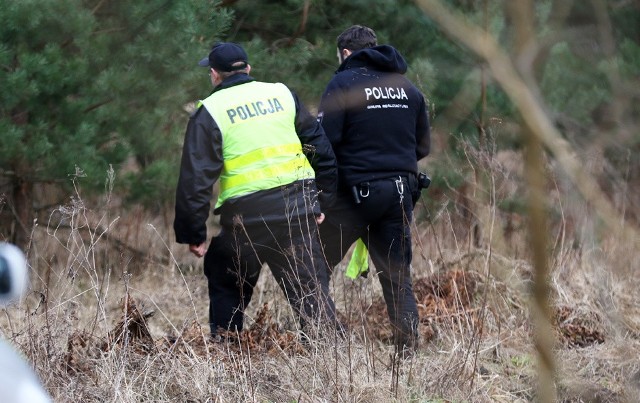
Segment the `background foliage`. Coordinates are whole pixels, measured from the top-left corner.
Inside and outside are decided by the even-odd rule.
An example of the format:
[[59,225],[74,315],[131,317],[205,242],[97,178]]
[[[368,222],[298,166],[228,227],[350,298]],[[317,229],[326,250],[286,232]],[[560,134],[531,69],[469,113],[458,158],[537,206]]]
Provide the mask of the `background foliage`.
[[[205,76],[202,71],[189,68],[208,46],[208,39],[228,28],[232,14],[211,1],[187,1],[175,2],[160,0],[143,2],[62,0],[24,1],[8,0],[0,8],[0,79],[3,89],[0,95],[0,168],[2,191],[9,207],[3,224],[14,229],[10,235],[16,241],[23,244],[34,216],[34,210],[66,199],[71,183],[69,176],[83,176],[82,185],[88,190],[101,190],[110,166],[128,179],[118,182],[122,198],[150,202],[168,199],[172,181],[166,179],[175,162],[175,151],[181,144],[179,134],[188,115],[183,106],[200,95]],[[64,190],[52,198],[50,190],[38,196],[38,189]],[[130,167],[127,173],[122,169],[126,164]]]
[[[71,178],[80,174],[85,192],[102,191],[106,171],[114,167],[116,192],[124,202],[162,209],[171,206],[184,127],[192,103],[210,93],[208,77],[195,63],[217,39],[241,42],[247,49],[256,79],[282,82],[298,92],[312,112],[336,67],[335,38],[343,29],[355,23],[374,27],[381,43],[392,43],[406,56],[410,66],[409,77],[424,91],[430,102],[434,141],[433,155],[426,162],[434,179],[433,200],[442,193],[459,191],[469,177],[463,163],[468,147],[492,152],[521,148],[519,123],[512,104],[486,73],[482,62],[443,33],[412,1],[262,1],[150,1],[146,2],[67,0],[8,0],[0,11],[0,81],[4,87],[0,97],[0,187],[6,207],[2,211],[3,234],[15,240],[21,232],[28,233],[35,212],[47,215],[47,207],[68,198]],[[613,174],[624,175],[631,181],[637,176],[638,160],[640,97],[637,88],[640,65],[640,30],[637,23],[640,12],[637,1],[586,1],[543,0],[535,2],[536,36],[542,45],[535,64],[540,94],[558,126],[572,143],[582,148],[596,146],[608,157]],[[503,0],[449,0],[448,5],[495,36],[507,50],[512,47],[513,31]]]

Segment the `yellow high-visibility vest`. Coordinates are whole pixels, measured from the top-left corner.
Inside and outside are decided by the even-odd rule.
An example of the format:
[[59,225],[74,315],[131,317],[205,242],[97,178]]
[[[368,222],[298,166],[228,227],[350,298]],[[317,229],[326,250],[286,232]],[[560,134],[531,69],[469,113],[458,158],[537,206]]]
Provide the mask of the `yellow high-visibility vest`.
[[221,130],[223,143],[222,147],[224,163],[220,179],[220,193],[215,208],[219,207],[228,199],[250,194],[260,190],[265,190],[288,184],[298,180],[315,178],[315,174],[302,150],[302,146],[295,130],[295,100],[287,87],[280,83],[250,82],[215,92],[202,102]]

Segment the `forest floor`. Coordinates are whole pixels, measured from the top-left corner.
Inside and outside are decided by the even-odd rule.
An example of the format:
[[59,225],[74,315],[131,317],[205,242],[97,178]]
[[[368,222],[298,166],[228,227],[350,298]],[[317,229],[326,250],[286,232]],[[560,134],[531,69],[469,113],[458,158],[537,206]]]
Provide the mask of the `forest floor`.
[[[189,255],[185,246],[174,244],[167,220],[131,211],[121,215],[103,216],[81,209],[54,221],[60,224],[36,229],[28,255],[32,273],[30,294],[20,303],[6,308],[0,320],[0,333],[23,352],[56,402],[406,402],[535,402],[543,370],[534,341],[531,292],[533,270],[525,255],[524,235],[510,240],[493,235],[484,246],[462,247],[446,217],[433,225],[422,221],[414,227],[413,287],[419,304],[421,344],[415,355],[405,359],[394,354],[388,317],[375,270],[366,278],[346,279],[342,263],[332,276],[332,291],[338,311],[350,330],[347,338],[302,342],[292,313],[269,271],[265,266],[246,316],[245,330],[222,343],[209,339],[207,287],[201,261]],[[550,320],[555,344],[551,363],[558,402],[640,402],[640,305],[635,274],[640,255],[611,236],[590,247],[572,242],[561,243],[549,257],[551,296]]]

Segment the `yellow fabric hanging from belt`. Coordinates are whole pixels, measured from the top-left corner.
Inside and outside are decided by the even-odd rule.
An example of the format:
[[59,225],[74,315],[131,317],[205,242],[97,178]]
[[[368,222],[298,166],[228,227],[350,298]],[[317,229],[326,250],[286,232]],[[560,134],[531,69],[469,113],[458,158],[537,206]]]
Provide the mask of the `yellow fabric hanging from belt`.
[[351,258],[346,269],[345,276],[352,279],[356,279],[358,276],[363,275],[368,272],[369,268],[368,261],[368,251],[367,247],[361,238],[356,241],[356,243]]

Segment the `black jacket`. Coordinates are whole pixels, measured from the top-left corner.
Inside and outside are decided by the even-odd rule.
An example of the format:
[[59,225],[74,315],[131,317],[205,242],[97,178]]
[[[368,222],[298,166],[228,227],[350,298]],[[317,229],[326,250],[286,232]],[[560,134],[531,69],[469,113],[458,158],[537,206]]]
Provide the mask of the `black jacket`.
[[407,69],[407,64],[399,52],[391,46],[383,45],[357,51],[350,55],[341,65],[325,90],[320,103],[318,118],[331,142],[338,161],[340,182],[343,189],[371,180],[400,175],[417,175],[417,161],[428,155],[430,147],[430,130],[426,102],[423,95],[404,75]]
[[[308,159],[315,171],[316,181],[299,181],[286,186],[257,192],[225,201],[223,205],[213,213],[221,215],[220,221],[223,226],[232,225],[236,216],[241,216],[243,224],[248,225],[259,222],[274,223],[286,223],[297,215],[308,214],[309,202],[308,193],[305,201],[303,186],[310,188],[315,194],[315,188],[321,191],[318,196],[323,207],[333,204],[337,187],[337,172],[335,156],[321,126],[302,104],[296,94],[292,92],[296,104],[295,127]],[[177,242],[196,245],[205,242],[207,237],[206,224],[213,195],[213,186],[220,176],[223,166],[222,135],[217,124],[204,106],[200,106],[190,118],[185,135],[179,178],[176,193],[174,228]],[[235,74],[224,80],[214,91],[221,91],[232,86],[243,84],[255,80],[247,74]],[[321,212],[317,202],[312,207],[316,215]]]

